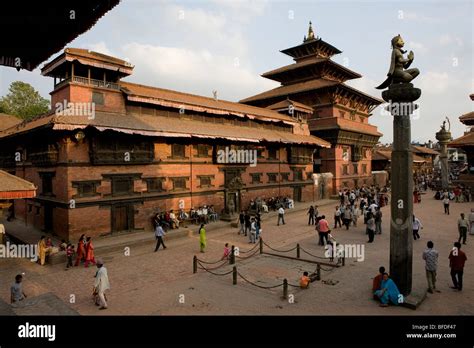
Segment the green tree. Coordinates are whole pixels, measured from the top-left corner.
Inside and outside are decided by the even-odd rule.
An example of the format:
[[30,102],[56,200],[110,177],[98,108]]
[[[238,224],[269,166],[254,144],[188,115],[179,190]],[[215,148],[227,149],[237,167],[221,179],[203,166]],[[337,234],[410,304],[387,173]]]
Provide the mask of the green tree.
[[47,112],[50,106],[50,102],[39,94],[30,84],[20,81],[16,81],[11,83],[8,94],[0,98],[0,112],[17,116],[17,117],[28,120],[36,116]]

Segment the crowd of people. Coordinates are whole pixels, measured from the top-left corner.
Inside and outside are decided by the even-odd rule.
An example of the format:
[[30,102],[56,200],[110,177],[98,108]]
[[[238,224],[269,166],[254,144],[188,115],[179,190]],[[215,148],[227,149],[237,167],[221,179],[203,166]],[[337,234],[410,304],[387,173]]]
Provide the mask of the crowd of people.
[[172,209],[168,211],[158,212],[152,219],[153,228],[156,229],[156,226],[161,225],[165,230],[174,229],[178,229],[181,224],[186,221],[196,224],[207,224],[211,222],[215,222],[219,220],[219,215],[216,211],[213,205],[206,205],[198,207],[196,210],[193,206],[187,213],[182,208],[177,213]]

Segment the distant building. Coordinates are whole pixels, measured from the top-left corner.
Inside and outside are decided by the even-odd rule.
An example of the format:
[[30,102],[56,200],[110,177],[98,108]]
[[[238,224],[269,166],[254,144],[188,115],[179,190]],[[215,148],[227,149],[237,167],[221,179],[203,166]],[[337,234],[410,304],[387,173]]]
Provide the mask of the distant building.
[[331,143],[331,148],[319,148],[314,154],[314,172],[333,172],[333,189],[335,194],[339,188],[360,186],[372,183],[371,168],[372,149],[382,135],[374,125],[369,124],[369,118],[375,108],[384,101],[366,94],[345,84],[345,81],[361,77],[361,75],[331,60],[332,55],[341,54],[340,50],[316,36],[310,23],[308,33],[302,44],[280,51],[293,58],[295,63],[264,73],[263,77],[280,82],[281,86],[241,100],[242,103],[272,109],[281,110],[282,104],[294,105],[286,109],[289,114],[295,112],[307,120],[311,133]]
[[[468,186],[474,191],[474,111],[463,115],[459,117],[460,121],[469,128],[464,134],[464,135],[450,142],[448,146],[452,148],[460,149],[464,151],[466,155],[467,166],[463,168],[463,171],[462,169],[457,182]],[[474,100],[474,94],[470,95],[471,100]]]
[[[440,153],[425,146],[412,145],[413,159],[413,174],[414,178],[421,175],[433,174],[435,159]],[[372,171],[379,171],[383,170],[389,172],[389,178],[390,180],[392,147],[390,146],[376,146],[372,152]]]

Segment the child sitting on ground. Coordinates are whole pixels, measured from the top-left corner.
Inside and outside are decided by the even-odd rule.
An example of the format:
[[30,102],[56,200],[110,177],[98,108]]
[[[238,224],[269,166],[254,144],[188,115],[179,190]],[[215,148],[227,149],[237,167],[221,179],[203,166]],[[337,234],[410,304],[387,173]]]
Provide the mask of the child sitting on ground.
[[310,284],[311,280],[308,275],[308,272],[305,271],[300,279],[300,287],[303,289],[307,289],[309,286],[309,282]]
[[228,247],[228,243],[225,243],[224,252],[223,256],[222,256],[221,260],[228,259],[229,259],[230,252],[230,248]]

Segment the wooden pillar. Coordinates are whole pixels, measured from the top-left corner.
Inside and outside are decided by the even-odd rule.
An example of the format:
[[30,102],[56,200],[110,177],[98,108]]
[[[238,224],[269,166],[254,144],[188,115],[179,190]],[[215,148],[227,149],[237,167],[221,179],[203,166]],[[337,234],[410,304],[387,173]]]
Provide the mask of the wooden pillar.
[[104,71],[103,76],[103,80],[105,86],[106,83],[106,72]]
[[90,86],[91,80],[91,71],[89,66],[88,71],[88,83]]
[[72,63],[71,68],[71,77],[73,80],[74,76],[74,72],[75,74],[74,67],[74,63]]

